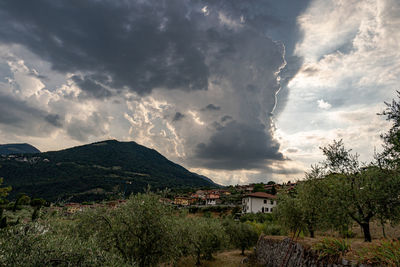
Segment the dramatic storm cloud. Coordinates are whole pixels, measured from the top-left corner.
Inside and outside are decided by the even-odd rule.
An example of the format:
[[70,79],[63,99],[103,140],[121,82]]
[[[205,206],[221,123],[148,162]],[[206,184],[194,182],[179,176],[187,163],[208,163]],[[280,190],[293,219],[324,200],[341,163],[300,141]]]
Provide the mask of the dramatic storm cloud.
[[318,147],[337,137],[350,141],[361,153],[370,154],[370,144],[379,145],[379,132],[387,126],[375,113],[379,111],[382,102],[391,98],[399,81],[399,4],[395,0],[342,1],[304,0],[300,1],[248,0],[197,1],[193,0],[85,0],[75,1],[47,0],[29,1],[18,0],[0,2],[0,142],[29,142],[43,150],[56,149],[109,138],[132,140],[155,149],[176,162],[225,184],[231,183],[301,178],[303,170],[320,159]]

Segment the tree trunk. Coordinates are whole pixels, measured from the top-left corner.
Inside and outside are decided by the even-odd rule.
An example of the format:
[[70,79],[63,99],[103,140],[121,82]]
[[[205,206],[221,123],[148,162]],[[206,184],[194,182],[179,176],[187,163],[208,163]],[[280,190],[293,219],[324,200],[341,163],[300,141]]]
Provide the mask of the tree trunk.
[[242,250],[241,255],[243,255],[244,257],[245,253],[244,255],[245,248],[243,246],[242,248],[241,252]]
[[364,238],[365,242],[371,242],[372,240],[370,231],[370,227],[369,222],[365,222],[367,223],[361,223],[360,225],[362,229],[364,234]]
[[313,227],[312,226],[308,226],[308,230],[309,232],[310,238],[314,238],[315,237],[315,233]]
[[382,233],[384,238],[386,238],[385,225],[385,224],[384,220],[381,220]]
[[199,250],[197,253],[197,258],[196,265],[200,266],[199,265],[201,264],[200,261],[201,254]]

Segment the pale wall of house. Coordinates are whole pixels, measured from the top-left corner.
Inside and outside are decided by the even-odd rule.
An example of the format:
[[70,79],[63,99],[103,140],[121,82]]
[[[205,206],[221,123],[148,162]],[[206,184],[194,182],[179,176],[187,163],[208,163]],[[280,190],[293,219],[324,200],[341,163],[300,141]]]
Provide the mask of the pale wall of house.
[[[252,197],[246,197],[242,199],[243,213],[256,213],[258,212],[271,213],[272,211],[276,206],[276,200],[267,199]],[[266,203],[263,202],[266,201]]]

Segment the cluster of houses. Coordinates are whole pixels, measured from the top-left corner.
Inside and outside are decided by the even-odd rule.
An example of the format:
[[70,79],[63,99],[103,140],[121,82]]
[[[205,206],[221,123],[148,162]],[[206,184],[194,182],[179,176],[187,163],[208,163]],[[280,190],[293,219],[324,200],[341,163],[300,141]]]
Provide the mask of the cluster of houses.
[[22,154],[14,154],[6,155],[2,154],[1,156],[0,154],[0,161],[4,161],[6,160],[11,161],[24,162],[28,163],[33,164],[37,163],[41,161],[46,162],[50,162],[50,160],[45,158],[45,159],[40,158],[42,157],[29,157],[25,156]]
[[[234,187],[236,192],[238,192],[241,196],[241,203],[242,213],[272,213],[277,205],[277,197],[276,195],[264,192],[254,192],[255,183],[248,185],[238,185]],[[188,196],[176,196],[173,200],[166,198],[161,198],[160,201],[166,204],[173,204],[179,206],[189,206],[193,205],[200,206],[221,205],[221,196],[231,196],[231,191],[224,189],[212,189],[210,190],[198,190]],[[55,207],[69,214],[86,209],[101,207],[115,208],[127,201],[125,200],[118,200],[105,203],[97,203],[90,205],[86,205],[78,203],[68,203],[63,207]],[[281,185],[275,184],[268,184],[264,185],[265,191],[270,192],[273,186],[276,189],[292,190],[297,184],[289,182]]]
[[73,214],[77,212],[89,209],[101,208],[105,208],[104,207],[113,209],[127,202],[123,199],[120,200],[110,201],[109,202],[88,204],[76,203],[70,202],[72,203],[66,203],[65,205],[61,206],[53,206],[50,208],[53,212],[54,211],[62,212],[66,214]]
[[174,199],[173,204],[182,206],[197,205],[217,205],[221,203],[221,201],[220,197],[223,195],[228,195],[232,194],[227,190],[219,189],[213,189],[211,190],[198,190],[194,193],[187,197],[183,196],[176,196]]
[[[277,198],[275,194],[267,193],[266,192],[276,192],[276,190],[293,190],[297,183],[289,182],[282,184],[262,184],[263,188],[265,192],[255,192],[254,191],[256,184],[242,185],[237,185],[234,187],[235,191],[241,194],[242,198],[241,204],[242,208],[242,213],[272,213],[277,204]],[[179,206],[202,205],[217,205],[221,203],[220,197],[223,195],[230,195],[231,191],[219,189],[215,189],[213,190],[199,190],[189,196],[176,196],[171,203]]]

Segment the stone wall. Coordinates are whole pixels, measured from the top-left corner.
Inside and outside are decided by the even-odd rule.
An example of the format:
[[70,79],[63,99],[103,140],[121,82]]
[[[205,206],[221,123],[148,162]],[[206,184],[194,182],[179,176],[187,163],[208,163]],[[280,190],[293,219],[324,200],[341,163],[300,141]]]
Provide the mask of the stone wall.
[[[321,260],[315,252],[309,247],[307,247],[297,242],[293,242],[290,238],[281,239],[277,238],[261,237],[257,244],[255,254],[256,263],[262,266],[275,267],[294,267],[303,266],[316,267],[325,266],[329,267],[356,266],[358,265],[339,258]],[[362,266],[366,267],[366,265],[359,265],[357,266]]]

